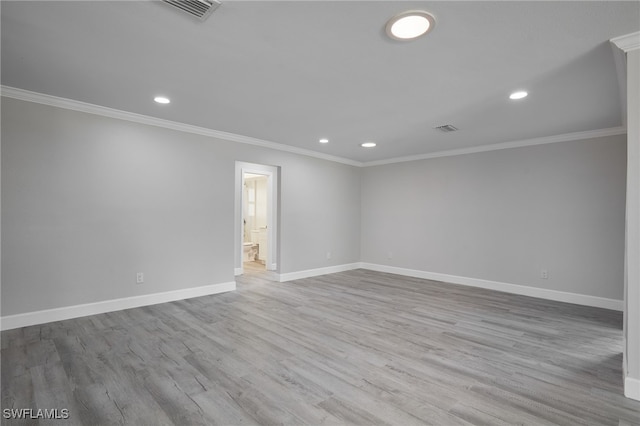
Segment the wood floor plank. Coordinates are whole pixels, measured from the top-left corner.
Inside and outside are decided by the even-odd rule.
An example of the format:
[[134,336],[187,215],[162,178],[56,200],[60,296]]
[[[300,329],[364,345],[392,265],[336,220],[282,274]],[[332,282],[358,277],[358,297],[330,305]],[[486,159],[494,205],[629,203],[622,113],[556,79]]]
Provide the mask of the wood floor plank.
[[81,413],[85,410],[78,405],[76,400],[73,395],[75,390],[70,386],[61,362],[56,363],[49,363],[30,368],[31,377],[34,389],[34,407],[23,407],[36,409],[40,408],[45,409],[66,409],[75,414],[69,416],[65,423],[69,425],[81,425]]
[[[2,408],[70,409],[70,419],[50,424],[117,425],[344,425],[406,425],[417,424],[456,425],[640,425],[640,403],[623,397],[622,375],[622,313],[365,270],[356,270],[282,283],[273,282],[262,268],[246,268],[234,292],[132,309],[2,332]],[[2,418],[2,425],[47,424],[44,420],[13,421]]]

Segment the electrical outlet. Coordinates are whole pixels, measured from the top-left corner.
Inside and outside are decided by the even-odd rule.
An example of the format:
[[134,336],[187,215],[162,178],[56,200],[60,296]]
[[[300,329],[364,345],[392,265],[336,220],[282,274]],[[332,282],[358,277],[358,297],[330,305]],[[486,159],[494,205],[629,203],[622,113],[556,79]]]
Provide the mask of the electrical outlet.
[[540,272],[540,278],[543,279],[548,279],[548,270],[546,269],[542,269]]
[[326,259],[329,260],[332,258],[332,254],[331,251],[327,251],[326,254]]
[[136,282],[137,284],[141,284],[144,283],[144,274],[142,272],[138,272],[136,275]]
[[392,259],[393,257],[393,252],[389,251],[387,253],[387,259]]

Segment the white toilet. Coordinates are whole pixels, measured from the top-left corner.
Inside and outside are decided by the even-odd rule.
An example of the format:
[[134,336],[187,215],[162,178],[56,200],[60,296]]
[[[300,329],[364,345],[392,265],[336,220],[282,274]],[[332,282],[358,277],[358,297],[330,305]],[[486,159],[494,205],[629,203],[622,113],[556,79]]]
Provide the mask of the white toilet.
[[261,263],[265,264],[267,260],[267,227],[262,227],[251,231],[251,240],[253,244],[256,244],[257,248],[257,260]]
[[255,261],[257,257],[258,251],[258,246],[256,243],[250,242],[244,242],[243,245],[243,261]]

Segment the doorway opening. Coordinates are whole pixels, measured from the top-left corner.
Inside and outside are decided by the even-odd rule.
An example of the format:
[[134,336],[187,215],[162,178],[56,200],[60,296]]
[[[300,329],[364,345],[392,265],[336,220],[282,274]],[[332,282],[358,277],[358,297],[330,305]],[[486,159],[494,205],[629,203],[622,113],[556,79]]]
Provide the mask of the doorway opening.
[[244,172],[243,177],[243,257],[243,269],[246,271],[255,271],[266,270],[266,263],[268,251],[268,240],[267,233],[268,229],[267,218],[267,187],[268,175]]
[[277,183],[278,171],[276,167],[250,163],[236,162],[236,221],[237,225],[235,275],[246,273],[258,273],[264,271],[275,271],[277,267],[277,199]]

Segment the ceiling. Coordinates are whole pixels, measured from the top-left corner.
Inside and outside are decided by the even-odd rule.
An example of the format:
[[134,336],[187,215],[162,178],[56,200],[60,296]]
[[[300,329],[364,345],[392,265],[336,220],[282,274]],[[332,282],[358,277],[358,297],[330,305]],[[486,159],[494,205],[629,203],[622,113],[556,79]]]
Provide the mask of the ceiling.
[[[204,23],[158,1],[27,1],[1,1],[1,73],[3,85],[287,145],[360,162],[365,162],[622,126],[623,112],[613,47],[607,40],[640,30],[640,2],[588,1],[481,2],[319,1],[226,1]],[[424,9],[436,16],[436,27],[426,36],[406,43],[387,38],[383,28],[390,17],[409,9]],[[517,102],[507,98],[516,89],[528,90],[530,96]],[[449,123],[460,129],[455,133],[441,133],[433,128]],[[157,105],[152,99],[160,93],[172,98],[169,105]],[[358,145],[366,141],[376,141],[378,147],[366,150]],[[323,136],[331,140],[327,145],[317,143]]]

